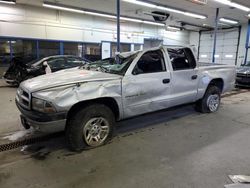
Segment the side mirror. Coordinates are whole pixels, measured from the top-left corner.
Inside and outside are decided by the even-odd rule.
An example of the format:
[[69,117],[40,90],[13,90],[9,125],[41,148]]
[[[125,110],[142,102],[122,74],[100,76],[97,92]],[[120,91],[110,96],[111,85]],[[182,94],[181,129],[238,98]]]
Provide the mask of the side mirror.
[[47,61],[43,62],[43,66],[45,69],[48,65],[48,64]]

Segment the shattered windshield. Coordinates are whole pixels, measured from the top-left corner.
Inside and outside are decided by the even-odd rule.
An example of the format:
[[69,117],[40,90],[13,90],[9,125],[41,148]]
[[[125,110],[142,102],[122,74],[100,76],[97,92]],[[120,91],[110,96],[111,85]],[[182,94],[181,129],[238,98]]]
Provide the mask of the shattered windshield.
[[126,72],[128,68],[133,61],[136,56],[137,53],[131,55],[130,56],[124,57],[118,55],[118,56],[97,61],[81,66],[80,68],[88,70],[92,70],[99,71],[107,73],[122,75],[124,75]]

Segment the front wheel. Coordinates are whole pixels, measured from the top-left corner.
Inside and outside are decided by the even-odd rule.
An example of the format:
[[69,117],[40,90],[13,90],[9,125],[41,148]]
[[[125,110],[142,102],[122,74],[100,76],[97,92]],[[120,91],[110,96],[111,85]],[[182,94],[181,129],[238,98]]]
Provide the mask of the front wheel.
[[211,113],[215,112],[219,109],[221,100],[221,90],[216,86],[209,86],[203,98],[198,101],[197,102],[195,107],[198,112],[205,113]]
[[110,108],[104,105],[100,104],[94,104],[86,107],[78,111],[73,115],[69,119],[68,123],[66,127],[66,136],[70,149],[74,151],[80,151],[84,149],[89,147],[91,148],[100,146],[106,143],[112,138],[115,121],[114,115]]

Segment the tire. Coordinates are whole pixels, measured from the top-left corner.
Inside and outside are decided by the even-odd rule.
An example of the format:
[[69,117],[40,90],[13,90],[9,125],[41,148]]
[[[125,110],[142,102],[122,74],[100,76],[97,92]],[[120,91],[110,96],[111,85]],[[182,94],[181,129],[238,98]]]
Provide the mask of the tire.
[[[81,151],[84,149],[97,147],[105,144],[112,138],[114,129],[115,122],[115,118],[113,113],[110,108],[102,104],[92,104],[78,111],[74,111],[77,113],[73,113],[72,117],[69,117],[65,131],[66,135],[66,139],[68,143],[69,147],[72,151]],[[99,142],[96,141],[99,139]]]
[[212,86],[209,86],[203,98],[196,102],[196,103],[195,107],[196,111],[203,113],[212,113],[218,111],[220,105],[221,97],[221,90],[216,86],[210,85]]

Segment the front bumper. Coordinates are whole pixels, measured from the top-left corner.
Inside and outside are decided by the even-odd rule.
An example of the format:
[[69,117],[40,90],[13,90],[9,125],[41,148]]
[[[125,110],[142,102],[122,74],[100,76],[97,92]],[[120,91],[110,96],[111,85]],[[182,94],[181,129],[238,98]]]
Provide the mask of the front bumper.
[[65,112],[56,113],[50,114],[46,114],[33,111],[24,109],[23,107],[19,105],[17,101],[16,100],[16,104],[18,108],[21,113],[21,121],[23,126],[27,129],[31,127],[33,127],[35,130],[43,132],[55,132],[62,131],[65,129],[66,123],[66,117],[67,113]]
[[6,83],[10,84],[13,85],[11,84],[16,84],[16,80],[8,79],[7,79],[3,77]]
[[236,77],[236,85],[239,86],[250,86],[250,77]]

